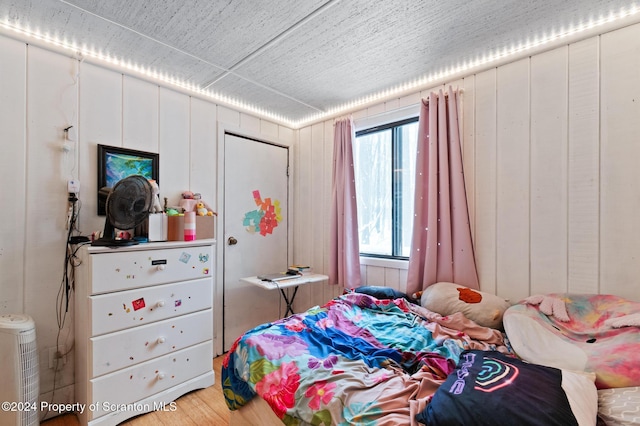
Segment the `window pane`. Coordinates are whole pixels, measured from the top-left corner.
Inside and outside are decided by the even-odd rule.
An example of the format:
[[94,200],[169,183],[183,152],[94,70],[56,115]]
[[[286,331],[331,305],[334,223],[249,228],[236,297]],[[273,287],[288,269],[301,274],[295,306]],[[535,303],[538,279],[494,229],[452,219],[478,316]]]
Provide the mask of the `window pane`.
[[356,192],[358,199],[358,215],[360,252],[369,254],[392,255],[392,197],[391,190],[392,156],[391,129],[386,130],[357,137],[354,146],[354,165],[356,180]]
[[399,131],[400,135],[399,141],[401,154],[400,164],[401,176],[401,185],[400,185],[402,196],[400,222],[399,230],[401,230],[400,251],[397,255],[405,257],[409,257],[411,244],[414,210],[415,176],[416,153],[417,149],[418,121],[401,126]]

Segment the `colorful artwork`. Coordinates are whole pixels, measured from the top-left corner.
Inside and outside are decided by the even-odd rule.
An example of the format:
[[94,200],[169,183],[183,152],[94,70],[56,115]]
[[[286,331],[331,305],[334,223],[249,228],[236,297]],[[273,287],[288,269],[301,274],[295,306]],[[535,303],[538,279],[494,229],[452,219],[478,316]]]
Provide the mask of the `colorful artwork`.
[[141,175],[149,179],[153,179],[153,159],[135,155],[130,155],[118,153],[106,153],[106,186],[113,187],[117,182],[126,177],[133,175]]
[[243,225],[249,233],[258,233],[263,236],[273,233],[274,228],[278,226],[278,223],[282,221],[282,214],[279,200],[272,200],[269,198],[262,199],[259,190],[255,190],[253,193],[254,200],[258,209],[246,212],[243,221]]

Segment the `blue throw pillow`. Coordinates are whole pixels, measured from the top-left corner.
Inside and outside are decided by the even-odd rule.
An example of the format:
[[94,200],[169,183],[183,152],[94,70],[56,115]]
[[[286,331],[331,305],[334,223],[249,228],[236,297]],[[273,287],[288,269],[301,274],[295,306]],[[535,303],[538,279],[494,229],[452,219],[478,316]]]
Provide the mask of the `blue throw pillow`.
[[388,299],[407,298],[406,294],[389,287],[377,286],[364,286],[353,289],[355,292],[360,293],[366,294],[381,300]]

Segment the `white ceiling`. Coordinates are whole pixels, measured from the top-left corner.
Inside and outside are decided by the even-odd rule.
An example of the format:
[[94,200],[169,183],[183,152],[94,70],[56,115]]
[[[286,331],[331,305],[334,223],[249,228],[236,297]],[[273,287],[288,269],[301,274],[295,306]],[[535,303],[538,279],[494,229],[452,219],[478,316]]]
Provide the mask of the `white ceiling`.
[[284,122],[301,123],[387,90],[418,82],[427,76],[521,44],[526,44],[635,7],[634,1],[615,0],[0,0],[0,24],[6,28],[18,28],[56,39],[85,51],[93,51],[135,64],[166,79],[209,91],[213,97],[240,103]]

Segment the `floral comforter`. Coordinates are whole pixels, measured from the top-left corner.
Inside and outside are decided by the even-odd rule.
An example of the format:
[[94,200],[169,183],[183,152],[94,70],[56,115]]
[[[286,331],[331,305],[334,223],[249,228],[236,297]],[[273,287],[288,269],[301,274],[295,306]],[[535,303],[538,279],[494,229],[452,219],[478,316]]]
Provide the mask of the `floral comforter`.
[[500,331],[480,326],[460,314],[443,317],[404,299],[380,300],[366,294],[348,293],[326,304],[272,323],[261,325],[247,332],[236,341],[224,360],[222,372],[222,385],[227,405],[232,410],[238,409],[256,395],[264,399],[283,422],[289,425],[351,425],[356,424],[379,425],[417,424],[414,418],[426,405],[439,386],[454,369],[463,350],[470,349],[509,351]]

